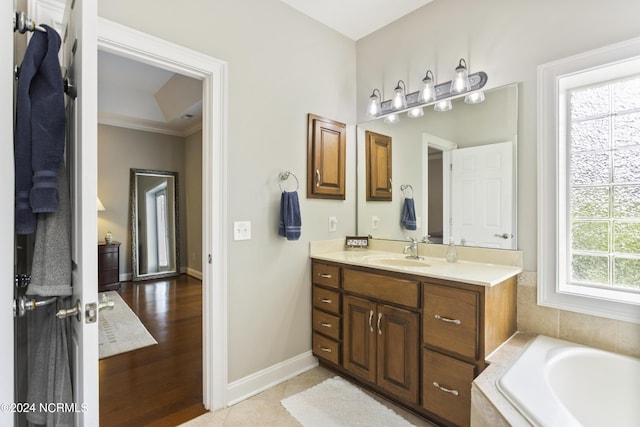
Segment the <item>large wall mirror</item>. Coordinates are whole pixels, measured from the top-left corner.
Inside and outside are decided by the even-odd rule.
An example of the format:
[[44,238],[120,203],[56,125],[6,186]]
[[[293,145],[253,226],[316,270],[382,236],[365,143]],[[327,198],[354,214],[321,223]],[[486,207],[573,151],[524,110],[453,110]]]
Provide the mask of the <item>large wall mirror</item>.
[[[514,83],[486,91],[484,103],[466,104],[463,97],[453,100],[451,111],[434,111],[432,107],[424,107],[424,115],[415,119],[401,113],[399,123],[386,123],[382,118],[358,124],[357,133],[357,233],[383,239],[404,240],[410,237],[435,243],[448,243],[451,236],[456,245],[517,249],[517,200],[516,196],[518,107],[518,84]],[[389,136],[393,142],[393,154],[392,201],[366,201],[365,135],[367,131]],[[406,230],[400,222],[405,197],[414,197],[417,230]]]
[[179,275],[178,206],[177,202],[178,176],[177,172],[173,172],[139,169],[130,169],[130,179],[132,263],[132,277],[134,281]]

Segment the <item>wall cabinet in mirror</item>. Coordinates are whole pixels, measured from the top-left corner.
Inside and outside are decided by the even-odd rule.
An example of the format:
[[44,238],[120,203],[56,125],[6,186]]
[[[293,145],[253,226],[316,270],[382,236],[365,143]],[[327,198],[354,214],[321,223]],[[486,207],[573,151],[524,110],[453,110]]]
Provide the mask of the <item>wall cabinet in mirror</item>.
[[366,145],[366,167],[367,181],[366,185],[367,191],[367,201],[392,201],[392,137],[369,131],[365,131]]
[[173,172],[139,169],[131,169],[130,176],[132,263],[132,272],[133,280],[142,280],[179,275],[179,244],[178,231],[179,227],[178,204],[178,172]]
[[311,114],[308,114],[307,193],[307,198],[345,199],[345,165],[346,143],[346,124]]

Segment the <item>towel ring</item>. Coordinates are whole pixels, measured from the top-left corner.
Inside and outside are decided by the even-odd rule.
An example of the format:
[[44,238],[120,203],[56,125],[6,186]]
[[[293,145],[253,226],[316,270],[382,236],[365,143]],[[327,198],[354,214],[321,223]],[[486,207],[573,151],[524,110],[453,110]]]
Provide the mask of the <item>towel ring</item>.
[[[402,191],[404,196],[406,197],[413,197],[414,193],[412,185],[408,184],[404,184],[400,186],[401,191]],[[408,189],[410,189],[410,195],[408,196],[406,192],[404,192]]]
[[283,183],[287,183],[290,177],[292,177],[295,179],[296,187],[294,191],[297,191],[299,188],[299,182],[297,176],[291,171],[287,171],[280,173],[279,178],[280,178],[279,187],[282,193],[283,192],[287,191],[283,187]]

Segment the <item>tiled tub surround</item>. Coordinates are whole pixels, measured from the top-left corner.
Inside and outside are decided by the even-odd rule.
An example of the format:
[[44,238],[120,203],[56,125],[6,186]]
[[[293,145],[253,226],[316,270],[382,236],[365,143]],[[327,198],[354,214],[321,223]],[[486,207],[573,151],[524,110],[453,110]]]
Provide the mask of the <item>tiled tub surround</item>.
[[[530,426],[531,424],[499,388],[499,381],[507,381],[503,386],[506,393],[515,394],[512,399],[521,399],[522,411],[532,411],[530,417],[541,417],[540,424],[545,425],[579,425],[586,420],[593,420],[593,425],[634,425],[638,409],[633,404],[633,396],[637,395],[637,383],[624,375],[637,376],[638,362],[618,354],[580,346],[564,340],[551,339],[545,336],[517,333],[500,348],[488,357],[490,364],[472,383],[471,398],[471,426],[475,427]],[[604,391],[598,383],[607,382],[610,378],[584,378],[584,383],[576,393],[562,387],[569,402],[563,403],[548,389],[554,386],[545,382],[546,372],[552,367],[544,362],[550,357],[561,363],[569,363],[577,369],[587,369],[596,373],[607,369],[602,367],[588,367],[593,364],[614,363],[618,373],[609,380],[623,384],[615,390],[623,399],[619,411],[612,415],[600,412],[602,408],[613,408],[613,403],[604,403],[610,391]],[[597,399],[603,406],[585,403],[588,398]],[[543,363],[543,366],[528,366],[532,363]],[[574,362],[564,357],[578,357]],[[598,392],[605,392],[604,396],[596,397]],[[586,393],[583,397],[576,396],[579,392]],[[588,387],[598,387],[591,393]],[[572,417],[583,417],[583,421],[579,421]],[[583,375],[574,371],[573,375]],[[577,382],[571,381],[569,386]],[[620,417],[614,421],[614,416]],[[630,371],[625,375],[624,370]],[[543,401],[548,397],[549,401]],[[564,409],[566,403],[568,409]]]

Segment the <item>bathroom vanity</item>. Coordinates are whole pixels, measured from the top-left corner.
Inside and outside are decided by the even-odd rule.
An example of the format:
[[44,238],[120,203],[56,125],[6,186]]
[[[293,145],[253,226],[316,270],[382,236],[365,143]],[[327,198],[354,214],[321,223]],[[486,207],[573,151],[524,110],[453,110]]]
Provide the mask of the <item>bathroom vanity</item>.
[[313,352],[322,364],[366,387],[423,416],[442,425],[468,426],[470,422],[471,382],[487,366],[486,357],[516,332],[516,275],[522,270],[519,266],[465,261],[449,264],[440,256],[441,245],[430,245],[430,254],[420,261],[408,259],[398,251],[361,250],[357,251],[341,250],[317,253],[312,250]]

